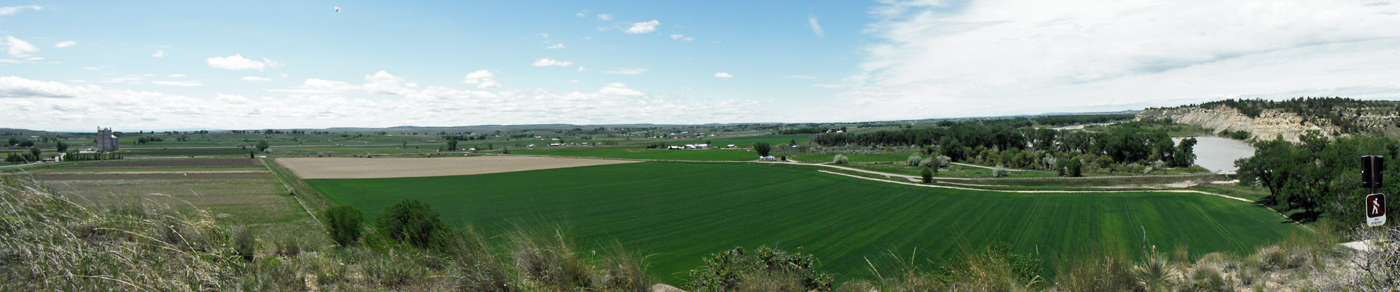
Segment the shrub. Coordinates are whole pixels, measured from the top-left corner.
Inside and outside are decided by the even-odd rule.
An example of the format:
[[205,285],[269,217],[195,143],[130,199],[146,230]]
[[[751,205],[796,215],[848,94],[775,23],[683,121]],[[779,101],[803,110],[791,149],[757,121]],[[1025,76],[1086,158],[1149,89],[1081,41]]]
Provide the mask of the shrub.
[[994,177],[1004,177],[1009,175],[1009,170],[1008,170],[1002,165],[998,165],[994,168],[993,173]]
[[918,155],[912,155],[910,156],[909,156],[906,162],[907,166],[918,166],[920,165],[922,161],[922,157]]
[[1068,176],[1073,177],[1078,177],[1082,176],[1082,170],[1084,165],[1081,160],[1077,159],[1070,159],[1066,164],[1065,168]]
[[849,159],[841,154],[837,154],[834,158],[832,163],[835,164],[845,164],[849,163]]
[[500,153],[505,154],[510,154],[510,152],[508,148],[507,147],[503,147],[502,152]]
[[260,141],[256,144],[256,148],[257,148],[259,152],[266,152],[266,150],[270,147],[267,141],[263,140],[258,140]]
[[925,183],[930,183],[932,182],[933,172],[927,167],[926,167],[921,171],[922,181]]
[[811,255],[802,253],[800,249],[795,253],[790,254],[784,251],[763,246],[751,253],[746,253],[742,247],[714,254],[704,259],[705,266],[690,271],[690,281],[687,285],[691,291],[738,291],[782,287],[796,283],[801,285],[799,291],[831,291],[833,275],[820,272],[815,269],[816,259]]
[[756,142],[753,147],[756,152],[761,156],[768,156],[771,150],[771,145],[766,142]]
[[385,234],[388,238],[420,248],[428,248],[439,235],[438,233],[445,231],[447,227],[438,219],[438,213],[425,203],[411,199],[399,202],[386,208],[378,219],[378,227],[381,233]]
[[362,234],[362,230],[363,214],[359,209],[351,206],[338,206],[327,209],[324,214],[330,238],[339,245],[345,247],[356,245]]
[[243,226],[234,228],[233,234],[233,243],[236,254],[245,261],[252,261],[256,252],[256,241],[251,229]]

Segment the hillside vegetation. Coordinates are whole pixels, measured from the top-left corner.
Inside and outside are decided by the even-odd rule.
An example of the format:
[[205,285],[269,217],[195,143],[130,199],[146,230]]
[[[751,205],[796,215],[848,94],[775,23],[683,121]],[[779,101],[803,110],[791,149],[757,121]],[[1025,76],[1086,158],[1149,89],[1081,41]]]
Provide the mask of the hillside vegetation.
[[1363,100],[1335,97],[1301,97],[1279,101],[1252,99],[1233,99],[1171,107],[1145,109],[1137,115],[1138,120],[1157,119],[1168,119],[1176,122],[1201,126],[1217,132],[1226,131],[1245,131],[1253,134],[1252,138],[1263,140],[1273,139],[1280,135],[1287,141],[1298,142],[1297,136],[1308,130],[1317,130],[1329,137],[1344,135],[1358,135],[1395,136],[1395,129],[1400,126],[1400,101]]

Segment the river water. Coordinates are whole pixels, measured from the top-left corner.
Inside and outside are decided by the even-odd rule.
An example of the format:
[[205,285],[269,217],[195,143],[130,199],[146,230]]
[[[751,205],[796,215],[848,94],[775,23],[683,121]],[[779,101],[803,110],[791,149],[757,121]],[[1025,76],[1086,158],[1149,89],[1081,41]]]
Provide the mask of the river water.
[[[1255,148],[1241,141],[1227,138],[1210,136],[1195,137],[1198,143],[1194,146],[1193,151],[1196,155],[1195,163],[1213,172],[1234,172],[1237,170],[1233,163],[1236,159],[1252,157]],[[1175,143],[1179,143],[1183,138],[1172,138]]]

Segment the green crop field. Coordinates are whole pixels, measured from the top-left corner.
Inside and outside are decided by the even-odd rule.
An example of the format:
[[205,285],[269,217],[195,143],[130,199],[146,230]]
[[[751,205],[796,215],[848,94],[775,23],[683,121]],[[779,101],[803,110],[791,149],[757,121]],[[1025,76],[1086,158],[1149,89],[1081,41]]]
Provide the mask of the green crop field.
[[653,273],[673,283],[685,277],[685,272],[702,264],[701,257],[738,246],[749,248],[767,245],[813,253],[822,261],[823,269],[845,276],[866,275],[866,258],[876,260],[889,251],[907,256],[917,248],[919,260],[945,258],[992,243],[1006,243],[1022,253],[1039,253],[1048,272],[1053,273],[1054,259],[1080,252],[1093,243],[1135,254],[1146,241],[1163,251],[1185,243],[1194,255],[1220,251],[1243,254],[1303,230],[1270,210],[1246,202],[1199,194],[1157,193],[1100,193],[1032,194],[955,190],[899,185],[815,172],[808,168],[766,164],[734,164],[646,162],[640,163],[464,176],[374,179],[319,179],[306,181],[336,203],[362,207],[370,222],[388,205],[406,199],[422,200],[440,211],[444,220],[453,224],[471,224],[489,234],[496,234],[511,223],[550,221],[565,225],[586,250],[596,250],[615,239],[631,249],[648,254]]
[[554,148],[510,150],[512,154],[561,156],[578,157],[609,158],[640,159],[671,160],[711,161],[753,161],[758,159],[757,153],[747,149],[724,149],[690,150],[644,149],[612,148],[570,147]]

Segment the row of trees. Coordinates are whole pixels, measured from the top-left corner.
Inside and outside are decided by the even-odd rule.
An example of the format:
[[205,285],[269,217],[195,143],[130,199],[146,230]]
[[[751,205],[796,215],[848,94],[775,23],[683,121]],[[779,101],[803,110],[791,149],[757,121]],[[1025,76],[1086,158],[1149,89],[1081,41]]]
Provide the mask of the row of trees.
[[[1098,156],[1107,156],[1114,162],[1147,164],[1161,160],[1174,167],[1187,167],[1194,163],[1194,139],[1187,139],[1176,145],[1162,126],[1171,125],[1171,121],[1135,121],[1111,126],[1107,132],[1073,131],[1063,131],[1045,128],[1022,127],[1016,128],[1004,123],[994,124],[979,122],[960,123],[945,127],[880,131],[854,134],[848,133],[827,133],[818,135],[812,139],[815,143],[826,146],[888,146],[905,145],[922,147],[936,145],[941,153],[956,161],[985,160],[994,155],[998,163],[1005,163],[1019,155],[1020,149],[1036,150],[1022,156],[1023,160],[1036,153],[1055,152],[1070,154],[1092,154]],[[1010,155],[1000,152],[1015,149]],[[1026,166],[1028,162],[1011,164]]]
[[[1363,198],[1369,191],[1360,187],[1360,155],[1384,155],[1388,157],[1400,157],[1400,143],[1393,139],[1364,136],[1345,137],[1330,141],[1318,131],[1309,131],[1299,137],[1302,142],[1297,146],[1283,140],[1281,135],[1273,140],[1256,142],[1254,156],[1235,161],[1241,185],[1259,185],[1267,188],[1270,194],[1257,201],[1301,221],[1311,221],[1327,219],[1350,225],[1363,221]],[[1400,190],[1396,183],[1396,175],[1400,168],[1400,163],[1388,163],[1383,171],[1385,184],[1380,192],[1393,194]]]

